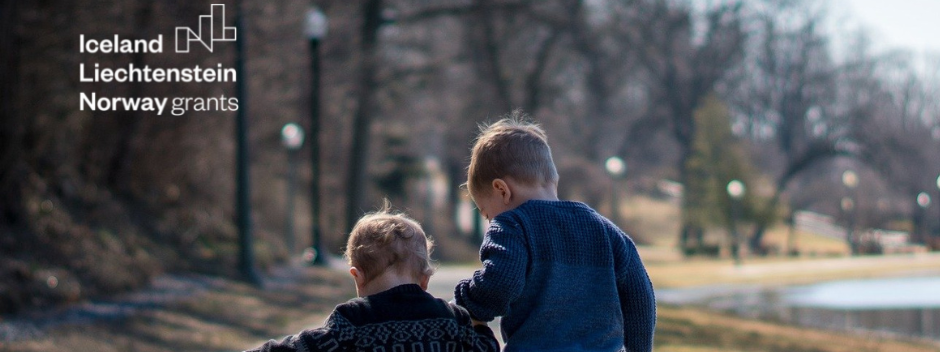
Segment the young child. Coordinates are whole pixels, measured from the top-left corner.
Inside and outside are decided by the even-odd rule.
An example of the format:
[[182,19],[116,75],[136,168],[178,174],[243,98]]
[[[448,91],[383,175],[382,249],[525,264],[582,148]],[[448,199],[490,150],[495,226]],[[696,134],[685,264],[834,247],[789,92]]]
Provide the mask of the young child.
[[483,128],[472,149],[467,185],[470,195],[482,214],[490,223],[480,250],[482,268],[456,286],[455,302],[466,308],[475,321],[490,321],[500,315],[505,351],[651,351],[656,315],[653,288],[633,241],[614,224],[583,203],[557,200],[558,176],[544,131],[537,125],[524,121],[525,115],[515,110],[509,117]]
[[433,245],[417,222],[402,214],[391,214],[386,206],[384,210],[364,216],[358,221],[349,237],[345,255],[351,267],[349,271],[355,282],[359,297],[337,306],[322,328],[307,330],[278,342],[271,340],[254,351],[283,352],[298,351],[499,351],[499,346],[492,331],[485,324],[473,326],[469,315],[465,309],[436,298],[426,292],[429,279],[433,272],[430,261],[430,251]]

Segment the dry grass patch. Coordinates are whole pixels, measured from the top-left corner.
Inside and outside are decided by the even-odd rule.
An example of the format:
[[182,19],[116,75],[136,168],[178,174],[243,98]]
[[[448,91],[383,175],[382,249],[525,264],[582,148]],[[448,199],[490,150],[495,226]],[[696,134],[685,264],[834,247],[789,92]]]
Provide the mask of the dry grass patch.
[[621,208],[623,216],[629,226],[629,230],[634,231],[630,235],[652,246],[672,248],[677,245],[677,235],[680,229],[680,209],[678,204],[673,201],[652,198],[644,196],[627,197]]
[[759,351],[776,352],[936,352],[940,348],[940,344],[915,340],[891,339],[868,335],[862,335],[805,328],[740,318],[725,314],[691,308],[681,308],[669,306],[660,306],[658,310],[658,319],[656,335],[656,351],[665,352]]
[[184,351],[238,351],[259,345],[269,339],[296,333],[305,328],[319,326],[334,306],[355,296],[355,289],[345,273],[323,268],[298,268],[285,277],[274,278],[263,290],[240,282],[224,281],[197,295],[162,307],[142,310],[131,316],[113,321],[100,321],[92,323],[60,326],[47,331],[39,338],[0,343],[0,351],[34,352],[58,350],[81,351],[141,351],[145,352]]
[[[660,199],[637,195],[628,198],[622,205],[623,216],[632,231],[631,235],[643,240],[651,247],[674,248],[678,245],[678,236],[681,225],[681,211],[679,201]],[[796,231],[794,241],[801,256],[816,257],[822,257],[844,255],[848,254],[848,247],[843,241],[806,232]],[[768,229],[764,235],[763,244],[782,251],[789,250],[789,227],[779,224]],[[720,237],[725,236],[724,229],[715,229],[714,235]],[[713,242],[724,244],[726,239],[721,239]]]

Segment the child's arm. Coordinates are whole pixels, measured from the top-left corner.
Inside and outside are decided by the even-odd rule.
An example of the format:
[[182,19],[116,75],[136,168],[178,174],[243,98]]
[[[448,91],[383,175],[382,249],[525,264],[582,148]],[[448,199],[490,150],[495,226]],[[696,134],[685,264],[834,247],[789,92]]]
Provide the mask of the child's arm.
[[643,352],[652,351],[656,316],[656,309],[654,291],[647,272],[640,258],[635,245],[629,237],[621,233],[619,241],[614,241],[616,274],[624,325],[624,345],[629,352]]
[[294,352],[302,350],[299,339],[300,335],[299,334],[285,337],[282,341],[270,340],[261,346],[251,350],[243,351],[246,352]]
[[492,222],[485,236],[480,252],[482,268],[474,273],[473,277],[459,282],[455,289],[455,299],[457,304],[466,308],[475,320],[484,321],[491,321],[497,316],[503,316],[508,310],[509,304],[515,300],[523,290],[528,261],[528,250],[518,224],[507,216],[497,216]]
[[472,351],[485,352],[493,351],[494,352],[500,352],[499,344],[492,330],[485,324],[474,324],[472,327],[472,331],[470,334],[470,348]]
[[467,350],[472,351],[478,351],[485,352],[490,351],[499,352],[499,344],[492,330],[484,323],[472,319],[466,309],[459,306],[452,302],[449,304],[455,315],[459,324],[461,325],[461,340]]
[[280,342],[272,340],[257,348],[244,352],[291,352],[315,350],[327,350],[346,351],[342,347],[345,343],[338,337],[344,334],[340,334],[335,330],[340,329],[346,324],[336,324],[341,320],[346,321],[334,311],[327,320],[325,327],[316,329],[306,330],[296,335],[287,336]]

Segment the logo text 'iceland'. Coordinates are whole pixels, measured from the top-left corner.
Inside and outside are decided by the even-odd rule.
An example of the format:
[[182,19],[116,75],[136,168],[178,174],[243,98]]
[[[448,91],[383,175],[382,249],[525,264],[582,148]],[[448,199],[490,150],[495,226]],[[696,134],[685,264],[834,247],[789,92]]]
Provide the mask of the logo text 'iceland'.
[[233,26],[225,26],[225,4],[212,4],[210,15],[200,15],[197,32],[190,28],[181,26],[176,28],[176,52],[181,53],[188,53],[190,48],[190,43],[195,41],[200,43],[212,52],[214,42],[229,41],[236,41],[236,28]]

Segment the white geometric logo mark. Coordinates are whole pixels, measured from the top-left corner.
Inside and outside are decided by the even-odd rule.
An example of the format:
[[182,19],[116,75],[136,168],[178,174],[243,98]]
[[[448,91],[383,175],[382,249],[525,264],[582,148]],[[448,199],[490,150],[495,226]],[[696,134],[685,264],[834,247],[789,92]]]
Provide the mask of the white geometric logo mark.
[[199,15],[199,22],[198,33],[188,27],[182,26],[176,27],[176,53],[189,53],[190,42],[195,41],[199,42],[211,52],[213,51],[213,43],[219,41],[236,41],[236,28],[232,26],[225,26],[225,4],[211,4],[211,15]]

